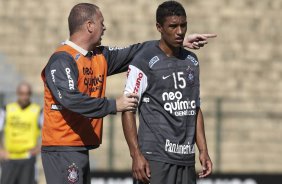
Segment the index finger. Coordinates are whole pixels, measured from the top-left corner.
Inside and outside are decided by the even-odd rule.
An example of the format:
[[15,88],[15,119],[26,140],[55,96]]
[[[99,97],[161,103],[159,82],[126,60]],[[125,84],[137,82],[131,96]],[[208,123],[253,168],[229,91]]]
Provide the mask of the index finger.
[[205,36],[203,37],[209,38],[213,38],[217,37],[217,34],[214,34],[206,33],[201,35]]

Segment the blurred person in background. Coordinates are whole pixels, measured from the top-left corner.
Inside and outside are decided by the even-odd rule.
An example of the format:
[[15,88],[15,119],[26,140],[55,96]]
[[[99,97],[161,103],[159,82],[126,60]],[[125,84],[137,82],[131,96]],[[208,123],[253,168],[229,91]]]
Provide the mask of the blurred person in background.
[[41,109],[39,105],[31,102],[32,89],[29,83],[22,82],[18,85],[17,90],[17,102],[7,104],[0,112],[0,120],[1,142],[0,146],[1,172],[1,184],[32,184],[36,183],[35,178],[35,172],[36,156],[40,151],[40,129],[42,125]]
[[134,178],[138,180],[137,182],[156,184],[196,184],[195,159],[195,142],[199,150],[199,159],[202,166],[202,170],[199,175],[202,179],[212,173],[212,163],[208,151],[205,135],[203,115],[200,106],[199,62],[196,55],[190,51],[183,49],[182,45],[187,29],[187,19],[185,10],[181,4],[175,1],[167,1],[158,6],[156,17],[156,26],[161,35],[160,40],[151,42],[147,47],[136,55],[129,67],[128,76],[124,93],[126,94],[137,93],[140,100],[138,109],[139,111],[139,128],[137,136],[136,117],[134,112],[130,111],[122,113],[122,119],[124,132],[129,148],[132,159],[132,170]]
[[[103,117],[109,114],[131,110],[135,110],[138,102],[137,95],[133,93],[122,96],[116,99],[109,99],[105,97],[106,81],[107,76],[109,76],[126,71],[135,54],[146,47],[147,42],[140,44],[135,44],[125,48],[112,48],[101,46],[102,37],[106,29],[103,16],[100,10],[96,5],[87,3],[81,3],[74,6],[69,14],[68,21],[70,36],[55,52],[50,58],[46,66],[42,72],[42,78],[44,82],[44,122],[42,132],[42,161],[46,178],[48,184],[74,183],[79,184],[90,184],[89,150],[98,148],[102,140],[102,129]],[[206,44],[207,36],[194,33],[185,43],[186,45],[196,49]]]

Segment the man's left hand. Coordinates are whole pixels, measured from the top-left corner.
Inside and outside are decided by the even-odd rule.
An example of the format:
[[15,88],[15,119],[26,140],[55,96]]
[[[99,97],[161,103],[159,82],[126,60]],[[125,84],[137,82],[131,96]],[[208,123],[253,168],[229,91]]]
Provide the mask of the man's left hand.
[[38,146],[34,147],[34,148],[30,150],[30,154],[31,156],[35,156],[40,153],[41,149],[41,147],[39,146]]
[[9,158],[9,153],[5,150],[1,148],[0,149],[0,160],[8,160]]
[[215,34],[199,34],[195,33],[197,34],[191,34],[189,35],[184,39],[183,46],[190,49],[199,49],[208,43],[208,39],[210,38],[214,38],[218,36]]

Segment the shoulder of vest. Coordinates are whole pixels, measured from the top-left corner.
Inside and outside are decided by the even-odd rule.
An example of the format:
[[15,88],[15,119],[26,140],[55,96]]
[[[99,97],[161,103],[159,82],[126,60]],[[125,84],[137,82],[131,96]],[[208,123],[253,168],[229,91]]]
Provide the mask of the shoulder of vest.
[[74,59],[79,56],[81,55],[78,51],[68,45],[64,44],[66,45],[63,45],[57,48],[57,51],[56,49],[55,53],[60,52],[65,52],[71,55]]
[[34,113],[37,113],[39,115],[41,109],[40,106],[34,103],[31,103],[33,104],[29,104],[31,105],[27,108]]
[[6,106],[6,108],[14,107],[18,107],[18,103],[16,102],[11,102],[13,103],[8,103]]
[[[6,110],[10,110],[12,108],[19,108],[19,106],[17,102],[12,102],[14,103],[10,103],[6,105]],[[31,108],[36,110],[39,111],[40,111],[41,107],[37,104],[36,103],[32,103],[26,108]]]
[[19,106],[17,102],[11,102],[13,103],[8,103],[6,106],[6,113],[13,112],[19,109]]
[[31,107],[40,109],[40,105],[39,105],[35,103],[31,103],[30,106]]

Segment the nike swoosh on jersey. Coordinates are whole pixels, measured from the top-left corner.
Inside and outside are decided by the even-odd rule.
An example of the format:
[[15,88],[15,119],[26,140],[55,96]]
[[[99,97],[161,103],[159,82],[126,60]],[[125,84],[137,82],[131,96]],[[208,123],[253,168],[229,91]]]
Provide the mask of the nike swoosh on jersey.
[[169,76],[162,76],[162,80],[163,78],[164,80],[171,76],[172,75],[167,75]]

